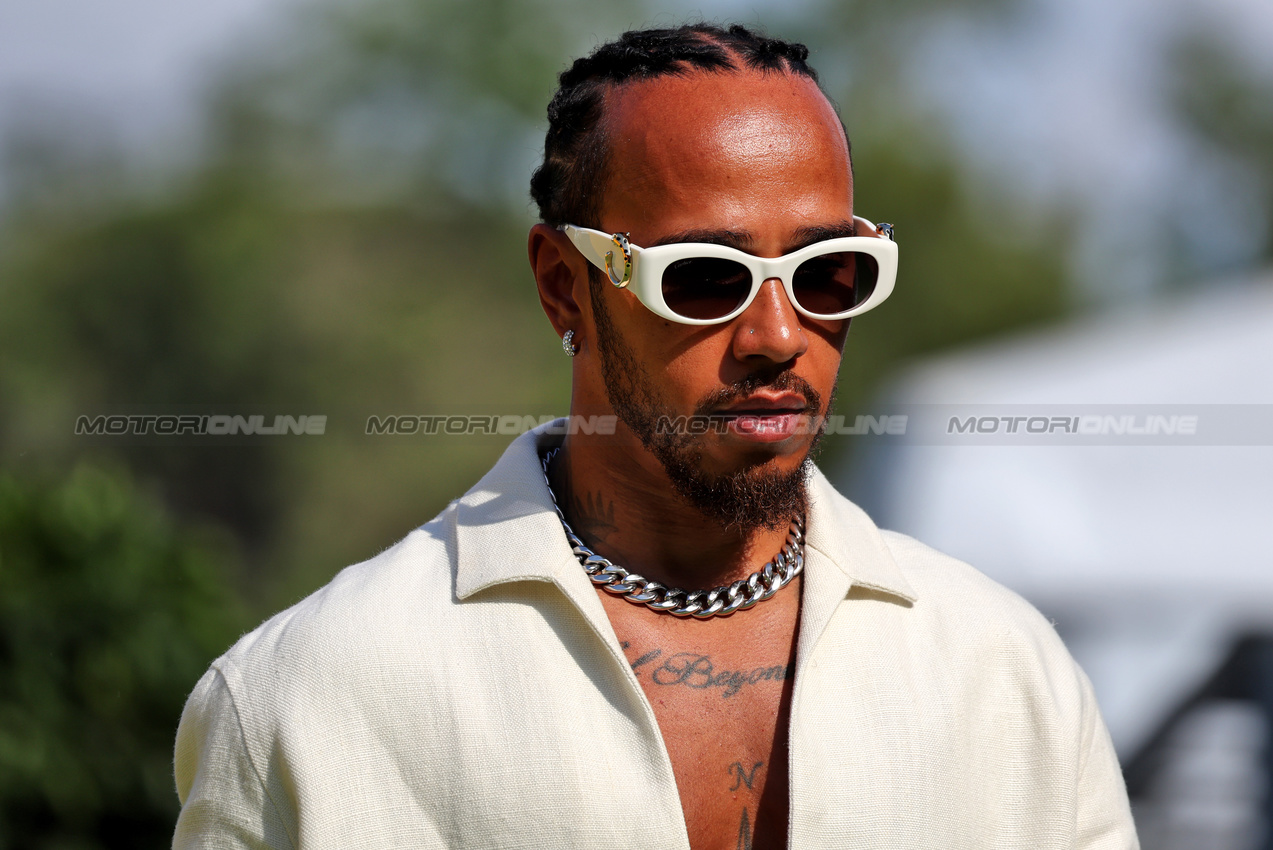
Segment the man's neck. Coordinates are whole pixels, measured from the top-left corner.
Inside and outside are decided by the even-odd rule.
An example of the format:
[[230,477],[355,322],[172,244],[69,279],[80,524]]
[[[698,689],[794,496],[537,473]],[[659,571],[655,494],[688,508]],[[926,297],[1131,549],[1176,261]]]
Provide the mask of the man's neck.
[[573,530],[597,553],[646,578],[686,590],[706,589],[744,579],[770,561],[783,547],[792,517],[781,517],[777,529],[728,527],[704,514],[676,492],[664,468],[634,437],[624,446],[624,433],[602,437],[572,433],[548,470],[551,486]]

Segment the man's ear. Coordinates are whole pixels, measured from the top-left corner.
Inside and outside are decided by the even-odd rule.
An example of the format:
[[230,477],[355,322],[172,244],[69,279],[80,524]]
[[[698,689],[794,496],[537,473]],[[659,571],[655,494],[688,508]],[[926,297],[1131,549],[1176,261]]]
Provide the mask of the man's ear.
[[528,238],[528,252],[530,265],[536,280],[541,304],[550,322],[560,337],[568,330],[580,331],[582,313],[580,305],[587,287],[587,260],[576,250],[564,233],[541,222],[531,228]]

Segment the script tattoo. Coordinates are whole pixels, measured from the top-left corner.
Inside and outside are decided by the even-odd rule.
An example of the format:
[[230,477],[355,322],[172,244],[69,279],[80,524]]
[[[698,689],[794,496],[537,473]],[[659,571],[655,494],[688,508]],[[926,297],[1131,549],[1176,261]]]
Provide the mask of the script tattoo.
[[[775,665],[767,667],[758,667],[748,671],[716,670],[710,655],[688,652],[681,652],[664,658],[660,665],[649,668],[651,681],[660,686],[682,686],[698,689],[721,688],[724,699],[734,696],[745,686],[754,685],[764,681],[781,681],[794,677],[794,665]],[[657,648],[642,654],[629,664],[637,676],[641,675],[640,668],[663,657],[663,650]],[[626,651],[632,645],[625,640],[620,646]]]
[[[655,649],[642,655],[630,663],[631,668],[635,671],[640,667],[659,657],[662,653],[662,649]],[[622,649],[626,651],[630,648],[631,644],[627,641],[623,641],[621,644]],[[639,671],[635,675],[640,676]]]
[[716,670],[709,655],[687,652],[681,652],[664,659],[662,664],[651,671],[651,679],[655,684],[668,686],[681,685],[697,689],[721,688],[723,698],[734,697],[745,685],[754,685],[763,681],[782,681],[794,676],[794,667],[781,665],[755,668],[749,671]]
[[763,766],[763,762],[757,761],[748,772],[741,762],[734,762],[728,769],[728,773],[736,778],[733,786],[728,790],[733,791],[737,790],[744,784],[750,791],[753,787],[753,783],[757,770]]
[[638,657],[635,661],[631,662],[631,666],[634,671],[641,666],[658,658],[662,653],[662,649],[655,649]]

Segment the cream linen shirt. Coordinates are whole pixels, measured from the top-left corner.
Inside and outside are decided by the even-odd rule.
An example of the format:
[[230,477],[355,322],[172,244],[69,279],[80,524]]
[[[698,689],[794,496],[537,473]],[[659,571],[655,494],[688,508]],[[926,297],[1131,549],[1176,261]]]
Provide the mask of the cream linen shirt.
[[[537,454],[560,441],[541,429],[519,438],[474,489],[380,556],[342,571],[330,584],[248,634],[213,664],[191,694],[178,731],[174,766],[182,808],[173,847],[346,849],[395,848],[689,848],[673,769],[653,713],[592,587],[573,556],[551,506]],[[956,849],[1135,848],[1136,842],[1123,781],[1088,682],[1047,622],[1026,603],[971,568],[899,534],[881,531],[818,473],[811,479],[804,583],[790,731],[790,848]]]

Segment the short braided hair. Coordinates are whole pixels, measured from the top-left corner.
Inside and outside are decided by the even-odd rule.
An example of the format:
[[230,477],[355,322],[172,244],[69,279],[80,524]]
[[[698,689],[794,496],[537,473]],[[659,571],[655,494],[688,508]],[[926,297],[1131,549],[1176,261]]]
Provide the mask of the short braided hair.
[[699,22],[672,29],[632,30],[577,60],[559,76],[559,87],[548,106],[549,127],[546,136],[543,161],[531,177],[530,189],[542,221],[554,227],[566,223],[596,227],[600,215],[602,179],[609,156],[602,121],[606,91],[628,82],[699,71],[720,72],[751,70],[794,73],[818,82],[817,73],[806,64],[808,49],[802,44],[766,37],[737,24],[727,29]]

